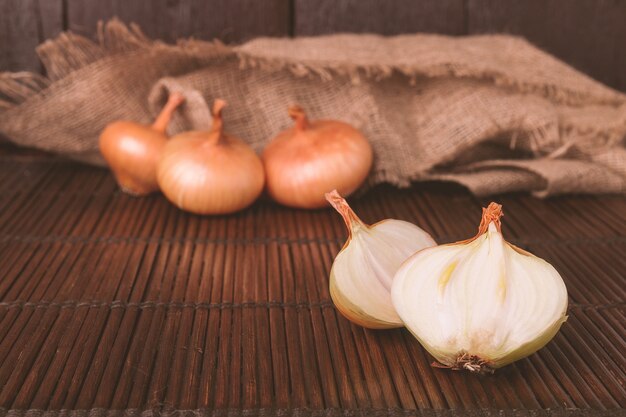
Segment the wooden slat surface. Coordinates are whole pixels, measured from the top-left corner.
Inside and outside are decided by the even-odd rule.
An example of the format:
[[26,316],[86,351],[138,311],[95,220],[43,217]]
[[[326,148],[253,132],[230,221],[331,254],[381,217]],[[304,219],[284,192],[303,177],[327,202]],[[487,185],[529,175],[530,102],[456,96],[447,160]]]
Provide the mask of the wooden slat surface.
[[45,40],[57,36],[63,29],[63,0],[0,0],[0,71],[22,71],[26,70],[40,72],[42,67],[35,53],[36,46]]
[[[135,199],[119,192],[108,172],[46,157],[0,155],[0,415],[22,416],[26,410],[90,410],[96,416],[107,410],[153,410],[200,409],[216,415],[414,415],[498,415],[500,409],[512,415],[619,415],[626,405],[626,320],[626,199],[618,196],[556,198],[544,201],[521,195],[498,196],[505,209],[504,232],[511,241],[550,261],[561,273],[570,293],[569,319],[555,339],[543,350],[488,377],[431,368],[432,359],[405,330],[371,331],[351,324],[335,311],[328,292],[328,271],[347,234],[338,215],[329,209],[313,211],[290,210],[263,200],[241,214],[219,217],[202,217],[183,213],[167,203],[161,195]],[[431,184],[400,191],[381,186],[352,202],[363,219],[369,222],[391,217],[416,222],[432,234],[441,243],[473,236],[484,199],[477,200],[458,187]]]
[[413,0],[392,0],[388,1],[366,0],[322,0],[313,2],[305,0],[294,0],[294,33],[298,36],[306,36],[341,32],[372,33],[391,35],[406,33],[427,32],[455,35],[461,35],[466,33],[465,20],[465,0],[423,0],[417,2]]
[[124,21],[138,23],[148,36],[172,42],[181,37],[193,37],[201,39],[211,39],[218,38],[226,42],[240,42],[258,36],[288,36],[290,24],[289,20],[290,0],[265,0],[261,2],[252,0],[208,1],[199,0],[183,1],[160,0],[102,1],[67,0],[66,11],[68,18],[68,29],[87,36],[94,36],[98,20],[106,20],[116,16]]

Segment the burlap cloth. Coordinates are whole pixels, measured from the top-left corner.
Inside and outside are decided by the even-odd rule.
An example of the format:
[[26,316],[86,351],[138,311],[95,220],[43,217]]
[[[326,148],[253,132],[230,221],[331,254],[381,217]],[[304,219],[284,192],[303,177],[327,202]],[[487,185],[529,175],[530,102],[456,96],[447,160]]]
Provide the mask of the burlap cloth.
[[214,42],[185,40],[171,46],[145,38],[137,28],[112,21],[100,27],[97,43],[68,32],[39,46],[38,53],[46,69],[47,77],[26,73],[0,74],[0,131],[17,144],[39,148],[96,164],[103,163],[97,151],[97,136],[106,124],[118,118],[150,122],[170,91],[181,91],[188,100],[175,116],[169,133],[209,127],[211,119],[207,104],[219,96],[230,103],[225,113],[226,130],[246,140],[259,152],[277,132],[292,125],[286,108],[295,102],[303,106],[312,118],[336,118],[355,125],[369,138],[375,151],[375,164],[367,184],[387,182],[403,187],[420,180],[451,180],[462,184],[478,195],[526,189],[540,196],[564,193],[624,193],[626,189],[626,96],[598,83],[519,38],[501,35],[454,37],[421,34],[386,37],[371,35],[339,35],[292,39],[258,39],[233,48]]

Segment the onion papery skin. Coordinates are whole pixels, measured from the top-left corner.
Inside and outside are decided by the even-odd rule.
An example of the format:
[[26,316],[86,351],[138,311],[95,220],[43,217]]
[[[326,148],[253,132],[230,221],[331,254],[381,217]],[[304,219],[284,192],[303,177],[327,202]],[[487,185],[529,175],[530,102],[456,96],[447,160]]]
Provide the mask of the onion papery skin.
[[[348,240],[335,259],[330,274],[330,293],[334,303],[340,313],[353,322],[367,328],[376,329],[385,329],[403,327],[403,322],[396,312],[392,302],[390,291],[394,274],[403,262],[414,253],[424,248],[436,245],[435,241],[423,230],[414,224],[399,220],[387,219],[370,226],[365,225],[353,227]],[[358,281],[347,279],[348,276],[357,277]]]
[[262,156],[267,178],[267,190],[272,199],[286,206],[311,209],[326,206],[325,193],[335,189],[344,196],[350,195],[364,182],[371,168],[373,157],[372,149],[366,138],[356,129],[348,124],[333,120],[306,121],[305,127],[296,126],[277,135],[265,149]]
[[138,196],[149,194],[158,190],[156,170],[163,148],[167,142],[167,138],[164,133],[155,130],[148,126],[128,121],[117,121],[108,125],[102,133],[99,141],[100,151],[110,168],[122,190],[127,193]]
[[561,276],[549,263],[508,243],[503,238],[497,221],[486,223],[485,231],[468,241],[425,249],[411,256],[396,273],[391,291],[393,304],[406,327],[436,360],[448,367],[486,373],[534,353],[550,341],[565,321],[568,302],[567,290]]
[[147,195],[158,190],[157,171],[157,166],[167,140],[166,129],[174,112],[184,101],[183,95],[175,91],[169,97],[163,108],[152,125],[147,125],[129,121],[116,121],[107,125],[99,137],[99,144],[100,152],[112,171],[119,186],[124,192],[137,196]]
[[164,195],[180,209],[198,214],[224,214],[231,213],[244,209],[254,202],[262,192],[264,185],[264,170],[260,159],[253,149],[236,137],[224,135],[219,139],[212,133],[213,137],[207,137],[208,132],[194,131],[174,136],[166,145],[158,169],[158,181]]
[[338,191],[334,190],[324,196],[333,208],[342,216],[348,232],[348,238],[339,254],[335,257],[330,274],[330,295],[336,307],[342,315],[353,322],[367,328],[380,329],[402,327],[403,324],[392,303],[390,292],[394,275],[403,262],[416,251],[436,245],[436,243],[428,233],[412,223],[393,219],[384,220],[370,226],[361,221]]

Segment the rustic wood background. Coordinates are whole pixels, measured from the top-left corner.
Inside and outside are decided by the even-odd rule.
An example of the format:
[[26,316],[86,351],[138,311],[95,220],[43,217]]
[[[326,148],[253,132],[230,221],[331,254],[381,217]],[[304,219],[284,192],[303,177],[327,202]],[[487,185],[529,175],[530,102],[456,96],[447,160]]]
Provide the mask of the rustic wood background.
[[89,36],[93,35],[98,20],[117,16],[124,21],[138,23],[149,36],[169,40],[191,36],[203,39],[219,38],[227,42],[239,42],[258,36],[299,36],[338,32],[372,32],[386,34],[417,32],[431,32],[454,35],[499,32],[521,35],[582,71],[612,87],[626,91],[626,0],[324,0],[51,0],[0,0],[0,71],[42,70],[33,49],[42,41],[68,29]]

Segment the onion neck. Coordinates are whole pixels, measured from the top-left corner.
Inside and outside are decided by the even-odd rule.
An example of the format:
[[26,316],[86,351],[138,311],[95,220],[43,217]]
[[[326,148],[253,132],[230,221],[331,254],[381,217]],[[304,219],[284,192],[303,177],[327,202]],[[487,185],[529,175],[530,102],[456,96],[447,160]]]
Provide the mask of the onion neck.
[[501,217],[504,215],[502,210],[502,206],[492,201],[487,207],[482,209],[482,216],[480,224],[478,230],[477,234],[473,237],[469,239],[458,242],[456,242],[460,244],[469,243],[475,240],[486,233],[489,229],[490,224],[493,223],[498,233],[501,233]]
[[165,132],[170,121],[174,111],[185,101],[184,97],[180,92],[175,92],[170,94],[166,103],[152,125],[153,129],[163,133]]
[[215,137],[215,144],[219,144],[223,143],[223,137],[224,139],[223,130],[223,123],[222,110],[227,104],[224,100],[220,99],[216,99],[213,104],[212,111],[213,120],[210,132],[210,137]]
[[487,208],[482,208],[482,215],[481,222],[479,226],[478,235],[481,235],[487,232],[490,224],[493,222],[497,230],[497,231],[501,233],[501,220],[500,220],[503,215],[502,206],[492,201]]
[[305,112],[303,108],[298,105],[292,105],[288,110],[289,115],[295,122],[295,129],[298,131],[303,131],[307,129],[309,125],[308,119]]
[[326,199],[331,205],[342,217],[347,227],[351,239],[353,232],[360,228],[368,229],[369,226],[362,222],[362,221],[354,212],[343,197],[335,190],[325,194]]

